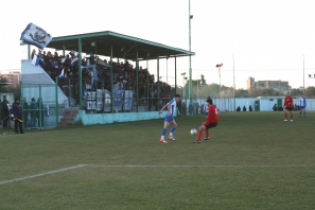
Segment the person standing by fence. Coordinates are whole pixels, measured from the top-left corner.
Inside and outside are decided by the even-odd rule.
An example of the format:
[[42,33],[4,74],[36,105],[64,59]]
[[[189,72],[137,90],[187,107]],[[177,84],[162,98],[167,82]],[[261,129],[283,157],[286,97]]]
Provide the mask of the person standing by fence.
[[15,123],[15,128],[14,126],[15,132],[17,135],[20,131],[20,134],[24,134],[22,126],[22,121],[23,123],[22,119],[23,115],[22,105],[21,107],[19,98],[16,98],[15,101],[12,106],[12,110]]
[[5,98],[1,104],[1,119],[3,124],[3,128],[7,128],[8,127],[9,115],[9,109],[7,103],[8,105],[8,102]]

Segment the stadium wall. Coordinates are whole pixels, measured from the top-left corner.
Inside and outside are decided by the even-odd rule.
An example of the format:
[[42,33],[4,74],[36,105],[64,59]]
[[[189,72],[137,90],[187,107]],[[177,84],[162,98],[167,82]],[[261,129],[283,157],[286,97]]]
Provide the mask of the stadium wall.
[[77,116],[76,117],[75,122],[77,123],[81,122],[84,125],[105,124],[109,124],[117,122],[128,122],[145,120],[158,119],[164,118],[167,112],[168,111],[164,111],[161,115],[157,112],[139,112],[121,113],[91,114],[86,114],[85,110],[80,110]]
[[[248,111],[250,104],[255,112],[255,105],[256,101],[259,101],[259,111],[273,111],[272,107],[273,108],[274,104],[277,104],[277,100],[280,99],[282,100],[282,106],[284,103],[284,97],[280,96],[263,96],[265,97],[251,98],[214,98],[213,101],[219,110],[223,111],[227,111],[234,112],[239,105],[242,109],[244,105],[247,109],[247,111]],[[307,98],[307,110],[311,111],[315,111],[315,99],[311,99]],[[197,99],[197,103],[200,105],[205,103],[205,99]],[[294,100],[293,98],[293,103],[299,105],[299,98],[295,98]]]

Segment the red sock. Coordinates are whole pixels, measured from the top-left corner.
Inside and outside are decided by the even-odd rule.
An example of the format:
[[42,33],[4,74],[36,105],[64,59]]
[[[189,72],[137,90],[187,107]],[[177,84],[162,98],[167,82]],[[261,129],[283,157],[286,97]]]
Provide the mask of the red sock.
[[287,119],[287,113],[285,113],[285,119]]
[[202,136],[202,130],[198,130],[197,142],[198,140],[199,142]]
[[206,137],[209,137],[209,130],[207,128],[205,131]]

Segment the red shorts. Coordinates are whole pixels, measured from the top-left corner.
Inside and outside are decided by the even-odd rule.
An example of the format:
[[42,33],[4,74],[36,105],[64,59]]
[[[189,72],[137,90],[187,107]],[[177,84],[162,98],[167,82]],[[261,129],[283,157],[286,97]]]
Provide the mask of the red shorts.
[[204,126],[207,128],[205,129],[209,129],[217,126],[218,123],[210,123],[207,125],[204,124]]

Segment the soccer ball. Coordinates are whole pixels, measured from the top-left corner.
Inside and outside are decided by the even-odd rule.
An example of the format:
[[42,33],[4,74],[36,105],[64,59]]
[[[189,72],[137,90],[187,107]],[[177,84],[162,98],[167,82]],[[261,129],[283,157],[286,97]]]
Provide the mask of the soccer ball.
[[193,128],[192,130],[191,128],[190,134],[192,135],[196,135],[197,134],[197,130]]

